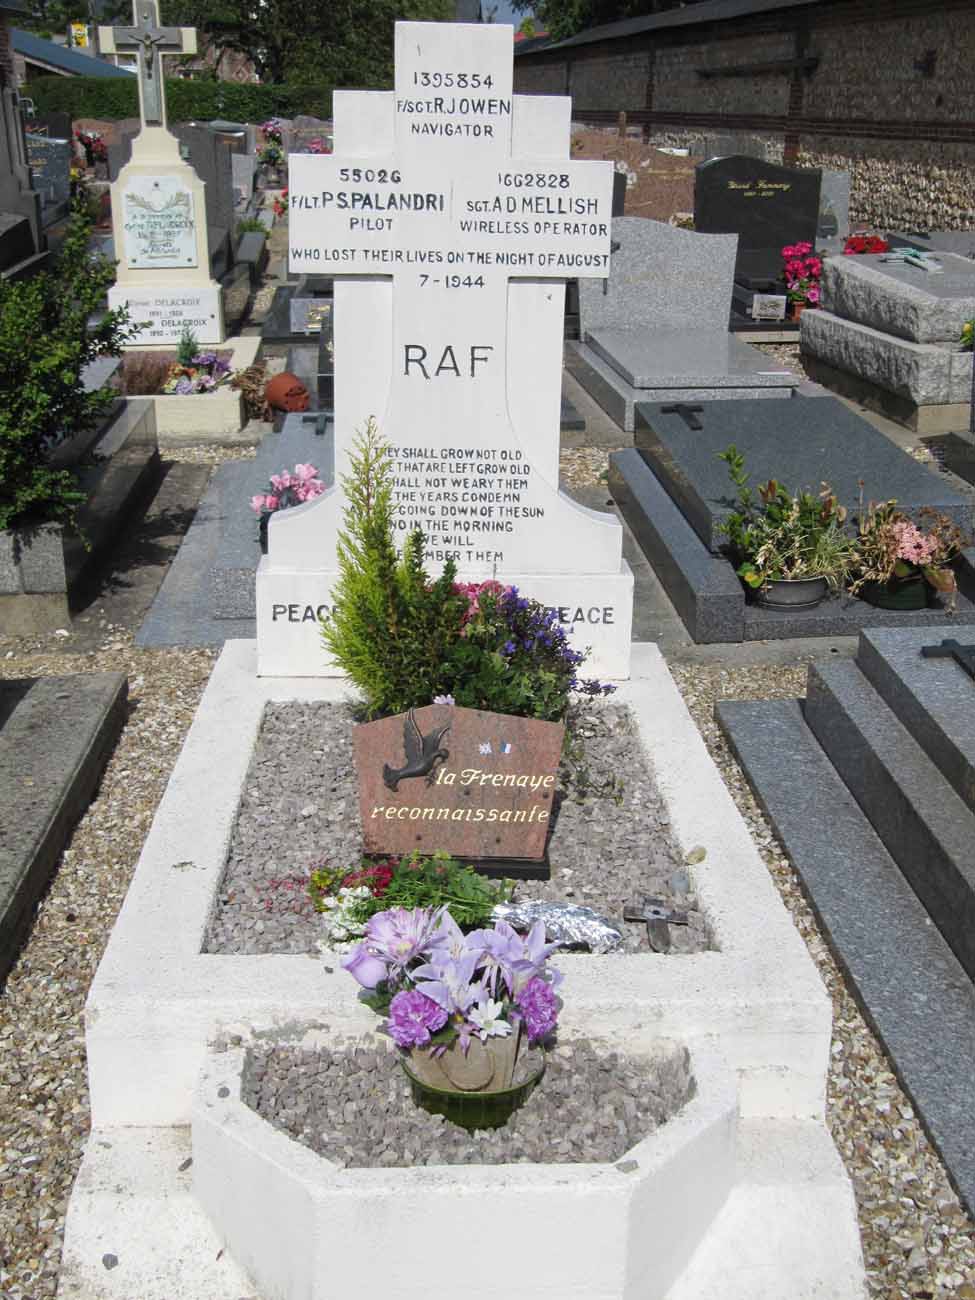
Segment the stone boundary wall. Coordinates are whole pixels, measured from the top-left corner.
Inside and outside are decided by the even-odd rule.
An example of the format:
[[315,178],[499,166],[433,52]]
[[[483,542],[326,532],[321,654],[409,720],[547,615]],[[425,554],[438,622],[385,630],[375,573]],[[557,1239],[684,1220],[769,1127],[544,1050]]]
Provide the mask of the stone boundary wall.
[[975,229],[975,5],[969,0],[824,0],[820,4],[767,11],[730,20],[657,27],[623,37],[529,52],[515,58],[515,87],[521,93],[572,94],[574,119],[593,125],[614,125],[620,111],[652,144],[689,147],[694,152],[704,136],[739,137],[762,141],[767,159],[852,172],[851,221],[883,229]]

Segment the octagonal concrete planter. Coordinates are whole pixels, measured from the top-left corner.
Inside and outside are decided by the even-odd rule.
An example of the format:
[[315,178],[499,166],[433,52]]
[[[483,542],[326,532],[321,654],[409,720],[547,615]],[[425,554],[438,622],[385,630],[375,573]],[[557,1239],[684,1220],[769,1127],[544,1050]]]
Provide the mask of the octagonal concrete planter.
[[[402,1168],[341,1168],[281,1132],[247,1106],[241,1096],[246,1049],[211,1053],[202,1073],[193,1111],[193,1189],[227,1249],[268,1300],[331,1300],[340,1295],[393,1296],[401,1300],[496,1300],[500,1294],[544,1300],[655,1300],[664,1297],[702,1242],[735,1181],[736,1081],[722,1058],[700,1042],[691,1047],[690,1069],[697,1091],[676,1115],[613,1163],[449,1165]],[[679,1052],[679,1045],[661,1041],[644,1057]]]

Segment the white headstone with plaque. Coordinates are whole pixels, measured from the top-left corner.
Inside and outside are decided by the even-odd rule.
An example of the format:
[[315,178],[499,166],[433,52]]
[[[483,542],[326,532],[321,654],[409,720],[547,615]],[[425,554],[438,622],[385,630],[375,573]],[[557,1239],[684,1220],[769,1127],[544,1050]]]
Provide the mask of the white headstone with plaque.
[[109,307],[128,306],[132,323],[143,323],[134,346],[175,344],[188,326],[202,345],[222,342],[225,337],[220,286],[211,278],[205,203],[205,186],[191,166],[181,158],[177,139],[166,129],[162,55],[196,52],[196,38],[192,29],[159,27],[156,0],[133,0],[133,27],[98,28],[101,52],[136,51],[142,131],[133,141],[131,158],[111,186],[114,245],[119,261],[115,285],[108,291]]
[[[433,570],[452,557],[467,580],[495,576],[558,610],[579,648],[593,647],[593,670],[620,678],[628,675],[633,578],[622,556],[622,529],[615,516],[585,509],[557,491],[565,277],[608,274],[613,173],[609,163],[568,160],[570,99],[512,95],[513,29],[502,25],[399,23],[396,28],[396,89],[391,92],[335,92],[335,154],[290,156],[290,270],[336,277],[335,415],[337,475],[347,472],[350,441],[372,415],[395,453],[399,529],[423,528]],[[332,671],[321,645],[318,620],[330,614],[344,496],[334,488],[315,502],[274,515],[257,580],[258,671],[263,675],[326,675]]]

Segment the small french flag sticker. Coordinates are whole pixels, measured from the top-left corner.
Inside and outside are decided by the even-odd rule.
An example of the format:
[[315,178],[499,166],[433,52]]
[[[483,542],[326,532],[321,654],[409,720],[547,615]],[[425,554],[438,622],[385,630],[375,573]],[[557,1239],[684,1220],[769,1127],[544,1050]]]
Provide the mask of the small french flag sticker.
[[511,743],[507,742],[503,742],[500,746],[500,754],[507,754],[512,751],[512,747]]

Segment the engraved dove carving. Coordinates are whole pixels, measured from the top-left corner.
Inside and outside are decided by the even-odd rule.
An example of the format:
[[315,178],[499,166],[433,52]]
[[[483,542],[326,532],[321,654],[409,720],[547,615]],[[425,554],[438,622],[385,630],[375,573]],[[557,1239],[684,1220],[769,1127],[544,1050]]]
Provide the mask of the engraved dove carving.
[[396,792],[400,781],[406,778],[427,776],[427,784],[432,784],[434,771],[438,763],[444,763],[449,756],[449,750],[443,747],[443,738],[450,729],[451,722],[436,728],[427,736],[422,735],[416,720],[414,711],[411,707],[404,720],[404,745],[405,765],[399,768],[393,768],[388,763],[383,766],[383,782],[391,791]]

